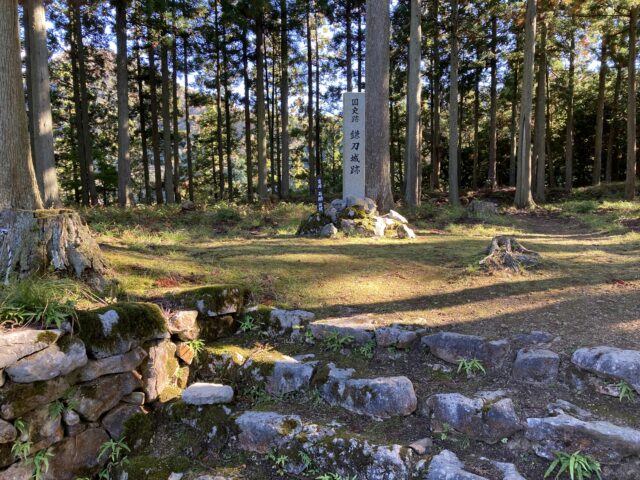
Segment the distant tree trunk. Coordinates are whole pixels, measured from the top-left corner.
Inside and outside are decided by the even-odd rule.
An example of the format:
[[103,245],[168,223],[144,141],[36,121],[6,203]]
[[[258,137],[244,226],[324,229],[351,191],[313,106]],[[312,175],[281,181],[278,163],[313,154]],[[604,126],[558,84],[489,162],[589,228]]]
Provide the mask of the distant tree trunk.
[[615,140],[617,136],[617,127],[618,123],[617,121],[619,106],[619,101],[622,79],[622,69],[619,63],[616,66],[616,78],[614,90],[613,102],[610,123],[607,151],[605,180],[608,184],[612,181],[613,175],[613,165],[615,144]]
[[264,34],[263,20],[259,11],[255,22],[256,26],[256,94],[257,126],[258,160],[258,191],[260,200],[265,203],[268,199],[266,162],[267,150],[265,131],[265,98],[264,69],[264,56],[263,52]]
[[243,75],[244,97],[245,134],[245,147],[247,178],[247,194],[249,203],[253,201],[253,168],[252,159],[251,136],[251,116],[250,93],[250,82],[248,72],[249,68],[248,49],[247,32],[245,28],[242,37],[242,57],[243,61],[242,66]]
[[596,130],[595,141],[594,164],[592,183],[595,186],[600,185],[601,181],[602,165],[603,130],[604,122],[605,94],[607,67],[607,57],[608,37],[606,36],[602,39],[601,50],[599,76],[598,97],[596,111]]
[[421,142],[420,133],[421,111],[421,97],[422,89],[420,72],[421,54],[421,43],[422,39],[421,24],[422,18],[420,0],[411,0],[410,38],[409,49],[407,103],[406,170],[405,176],[406,182],[405,198],[408,206],[416,206],[420,204],[420,191],[421,179],[419,175],[421,158]]
[[519,124],[519,131],[518,166],[516,187],[515,204],[516,208],[527,208],[534,205],[531,190],[531,118],[533,87],[536,26],[536,0],[527,0],[527,6],[525,22],[525,41],[523,75],[523,85],[521,99],[521,108]]
[[380,212],[388,212],[393,206],[393,201],[389,171],[390,155],[389,147],[390,143],[389,97],[390,21],[389,2],[385,0],[367,0],[366,57],[366,82],[365,97],[366,109],[365,128],[368,133],[365,155],[366,162],[365,185],[366,196],[374,200]]
[[547,167],[549,187],[553,188],[557,187],[556,182],[555,169],[552,146],[551,139],[551,124],[552,116],[551,118],[552,94],[550,84],[550,66],[548,61],[545,78],[546,92],[546,136]]
[[510,140],[510,150],[509,173],[509,186],[516,186],[516,170],[517,148],[517,100],[519,83],[518,74],[518,66],[517,61],[514,61],[512,65],[513,76],[513,92],[511,102]]
[[177,31],[175,25],[175,0],[174,2],[174,12],[173,43],[171,48],[172,62],[172,114],[173,153],[173,179],[175,198],[178,203],[181,199],[180,188],[180,153],[179,148],[180,140],[179,123],[178,118],[179,114],[178,95],[178,88],[177,73],[178,69],[177,50]]
[[625,199],[630,200],[635,200],[636,166],[636,41],[636,37],[639,6],[634,6],[631,8],[629,32],[628,84],[627,128],[627,161],[625,191]]
[[25,15],[28,21],[28,29],[25,33],[25,42],[28,37],[28,70],[30,89],[30,113],[32,118],[31,129],[33,137],[33,153],[36,175],[43,203],[46,208],[60,205],[54,153],[54,145],[50,93],[50,80],[48,66],[48,57],[46,33],[46,23],[44,5],[44,0],[27,0],[25,4]]
[[[481,68],[477,67],[475,72],[474,89],[474,103],[473,126],[474,135],[473,142],[473,154],[472,177],[472,189],[478,189],[479,163],[479,128],[480,106],[480,89],[479,87],[481,79]],[[478,51],[478,59],[480,58],[480,54]]]
[[574,132],[574,96],[575,62],[575,33],[573,30],[571,34],[569,58],[569,83],[568,88],[567,111],[566,139],[565,142],[565,189],[568,193],[572,190],[573,180],[573,154]]
[[156,200],[157,204],[164,204],[162,174],[162,167],[160,150],[159,127],[158,117],[157,82],[156,73],[157,75],[155,56],[155,47],[151,41],[148,48],[149,70],[150,102],[152,129],[152,145],[154,160],[154,172]]
[[129,120],[128,91],[128,80],[127,39],[127,5],[126,0],[115,0],[116,16],[116,25],[117,53],[116,62],[118,117],[118,203],[120,207],[124,207],[128,204],[130,196],[130,181]]
[[165,172],[164,173],[166,200],[169,204],[175,203],[175,194],[173,184],[172,151],[171,134],[170,98],[171,98],[169,79],[168,48],[164,42],[161,43],[161,64],[162,86],[162,111],[163,133],[163,155]]
[[226,139],[227,180],[228,184],[228,197],[231,202],[234,197],[233,182],[232,147],[232,132],[230,106],[231,100],[231,94],[229,86],[229,68],[227,47],[226,40],[226,29],[223,23],[222,28],[222,37],[224,42],[222,50],[224,70],[223,74],[224,92],[225,123]]
[[[350,92],[353,90],[353,77],[352,54],[353,56],[352,47],[352,24],[351,26],[352,5],[351,0],[346,0],[345,11],[346,46],[346,65],[347,87],[347,91]],[[283,6],[287,1],[282,0]],[[286,21],[286,9],[285,12],[285,17],[283,17]],[[285,22],[283,21],[283,29],[285,26]]]
[[439,8],[439,0],[434,0],[434,9],[433,7],[434,23],[433,52],[432,63],[433,61],[433,75],[432,82],[433,88],[432,111],[432,163],[431,190],[438,190],[440,182],[441,153],[440,146],[440,75],[439,26],[438,16]]
[[314,125],[313,102],[313,57],[311,35],[311,0],[307,4],[306,32],[307,52],[307,86],[308,90],[307,101],[307,116],[308,120],[307,135],[307,143],[309,170],[309,192],[312,198],[315,193],[315,177],[316,173],[315,170],[316,164],[315,160],[314,139],[314,133],[313,129]]
[[140,130],[142,158],[144,181],[145,203],[151,203],[152,194],[150,185],[149,170],[148,148],[147,141],[147,124],[146,111],[144,99],[143,79],[140,50],[140,47],[138,43],[136,50],[136,71],[138,94]]
[[34,168],[38,168],[36,166],[34,132],[35,128],[34,124],[33,107],[33,97],[31,76],[30,72],[32,71],[31,64],[31,50],[30,43],[31,43],[29,31],[30,31],[30,13],[26,0],[23,5],[22,25],[24,33],[25,69],[26,99],[28,123],[31,150],[32,154],[32,159],[34,163]]
[[[289,198],[289,191],[290,177],[289,172],[290,168],[289,161],[289,115],[288,109],[289,95],[289,81],[288,76],[289,54],[288,22],[287,13],[287,0],[281,0],[281,99],[281,113],[280,117],[281,123],[281,147],[282,151],[281,172],[281,196],[284,200]],[[347,56],[349,56],[349,49],[347,49]]]
[[188,186],[188,190],[189,200],[193,202],[194,198],[193,171],[192,149],[191,138],[191,132],[189,106],[188,89],[189,89],[188,76],[189,72],[188,55],[188,37],[185,35],[183,39],[183,52],[184,74],[184,93],[185,115],[186,138],[187,148],[187,164]]
[[276,193],[275,184],[275,179],[274,136],[273,95],[271,89],[274,83],[274,78],[269,76],[269,58],[266,39],[265,38],[264,51],[265,62],[264,69],[265,82],[267,127],[268,140],[269,178],[268,183],[271,188],[272,193]]
[[492,190],[497,188],[497,45],[498,41],[497,36],[497,18],[494,13],[491,18],[491,58],[490,62],[491,74],[490,99],[490,122],[489,145],[489,186]]
[[541,24],[540,54],[539,59],[537,85],[536,106],[535,135],[535,157],[537,162],[536,173],[536,182],[535,197],[536,201],[545,202],[546,145],[546,82],[547,66],[546,45],[547,29],[544,19]]
[[449,109],[449,130],[450,134],[449,143],[449,201],[451,205],[459,205],[458,176],[458,143],[459,139],[458,122],[458,64],[459,60],[458,55],[458,0],[451,0],[451,7],[452,11],[451,15],[450,36],[451,59]]
[[317,10],[314,10],[314,24],[315,46],[315,55],[316,59],[315,72],[315,146],[316,152],[315,156],[316,160],[316,174],[318,177],[322,177],[323,172],[321,148],[321,122],[320,99],[320,49],[318,39],[318,27]]
[[358,16],[358,23],[357,46],[357,91],[361,92],[363,88],[363,84],[362,80],[363,76],[363,46],[364,38],[362,24],[362,19],[364,15],[364,4],[362,4],[360,9],[360,13]]
[[221,48],[221,42],[219,36],[218,3],[216,0],[214,11],[214,26],[216,38],[214,42],[215,44],[215,68],[216,98],[216,111],[217,115],[216,130],[216,138],[218,158],[219,168],[219,197],[222,201],[224,197],[225,182],[224,177],[224,155],[223,136],[222,132],[223,126],[222,99],[221,64],[220,52]]

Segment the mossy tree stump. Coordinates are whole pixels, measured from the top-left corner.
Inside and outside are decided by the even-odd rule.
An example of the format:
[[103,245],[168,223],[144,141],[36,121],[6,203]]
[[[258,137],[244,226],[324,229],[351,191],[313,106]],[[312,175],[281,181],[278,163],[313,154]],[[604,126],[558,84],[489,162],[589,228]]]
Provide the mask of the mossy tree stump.
[[14,278],[23,278],[39,273],[51,271],[82,279],[97,289],[103,289],[105,282],[103,277],[107,270],[106,263],[97,244],[90,231],[77,212],[63,209],[50,210],[0,210],[0,280],[5,283]]

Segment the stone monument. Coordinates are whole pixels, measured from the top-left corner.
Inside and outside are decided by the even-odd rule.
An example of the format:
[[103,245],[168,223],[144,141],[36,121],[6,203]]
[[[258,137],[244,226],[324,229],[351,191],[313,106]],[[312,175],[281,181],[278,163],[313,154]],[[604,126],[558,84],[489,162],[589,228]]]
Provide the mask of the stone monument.
[[343,110],[344,114],[343,139],[343,199],[352,196],[356,198],[365,198],[365,92],[345,92],[343,95]]

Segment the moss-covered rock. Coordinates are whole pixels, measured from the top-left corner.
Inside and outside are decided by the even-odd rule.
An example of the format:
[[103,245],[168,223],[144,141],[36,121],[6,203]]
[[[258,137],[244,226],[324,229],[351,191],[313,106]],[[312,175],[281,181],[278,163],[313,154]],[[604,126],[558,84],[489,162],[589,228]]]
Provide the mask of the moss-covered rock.
[[169,334],[166,319],[158,306],[150,303],[139,303],[121,302],[90,311],[78,311],[78,334],[85,344],[90,355],[95,358],[104,358],[125,353],[149,340],[168,338]]
[[319,236],[321,231],[324,226],[332,223],[332,220],[330,216],[317,212],[312,214],[308,217],[302,221],[298,228],[296,235],[301,236],[308,236],[315,237]]
[[154,457],[154,456],[141,455],[130,457],[128,463],[121,470],[122,475],[126,472],[130,480],[167,480],[172,473],[182,473],[187,472],[192,466],[194,462],[185,456]]
[[74,382],[74,373],[64,377],[58,377],[51,380],[24,384],[19,384],[11,382],[7,382],[0,391],[0,416],[6,420],[12,420],[40,407],[50,403],[62,397]]

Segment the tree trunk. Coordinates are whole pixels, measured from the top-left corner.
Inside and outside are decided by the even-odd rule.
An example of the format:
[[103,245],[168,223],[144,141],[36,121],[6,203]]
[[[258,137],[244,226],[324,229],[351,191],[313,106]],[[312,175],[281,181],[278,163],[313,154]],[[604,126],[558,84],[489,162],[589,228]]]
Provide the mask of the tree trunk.
[[433,12],[434,18],[433,55],[432,59],[433,65],[433,74],[432,83],[433,87],[432,110],[433,119],[432,122],[432,163],[431,190],[438,190],[440,182],[440,165],[441,167],[440,143],[440,75],[439,26],[438,16],[439,8],[439,0],[435,0]]
[[573,30],[571,34],[569,58],[569,82],[568,89],[567,112],[566,138],[565,143],[565,190],[571,193],[573,181],[573,154],[574,132],[574,89],[575,67],[575,33]]
[[25,69],[26,99],[28,123],[31,150],[32,154],[32,159],[34,163],[34,170],[36,166],[34,134],[35,126],[34,127],[33,106],[33,97],[31,75],[31,50],[30,43],[31,43],[29,31],[31,22],[29,18],[30,12],[25,1],[23,5],[22,25],[24,33]]
[[366,163],[365,184],[366,196],[374,200],[380,212],[387,213],[393,206],[393,201],[389,171],[390,155],[389,149],[390,141],[389,97],[390,22],[389,2],[385,0],[367,0],[366,57],[366,82],[365,97],[366,109],[365,128],[368,133],[365,154]]
[[255,22],[256,26],[255,34],[256,36],[256,94],[257,128],[258,160],[258,191],[261,202],[266,202],[268,199],[266,161],[267,151],[265,128],[265,95],[264,72],[264,56],[263,52],[264,34],[263,20],[259,11]]
[[156,200],[157,204],[164,204],[162,173],[162,167],[160,151],[158,112],[156,67],[155,56],[155,48],[151,40],[148,48],[149,70],[150,100],[152,127],[152,146],[154,158],[154,168],[155,186]]
[[316,59],[315,72],[315,146],[316,152],[315,156],[316,160],[316,176],[321,178],[323,173],[321,147],[321,122],[320,99],[320,50],[318,38],[318,27],[317,10],[314,10],[314,23],[315,45],[315,55]]
[[489,172],[488,176],[490,190],[497,188],[497,97],[497,45],[498,41],[497,36],[497,18],[494,13],[491,19],[491,58],[490,62],[491,74],[490,99],[490,122],[489,145]]
[[226,153],[227,169],[228,197],[231,202],[234,198],[233,181],[232,151],[232,132],[230,106],[231,100],[231,94],[229,86],[229,68],[227,48],[226,37],[226,29],[224,25],[222,25],[222,37],[224,42],[222,50],[224,69],[223,79],[224,87],[225,128],[226,134]]
[[269,173],[268,184],[271,188],[271,192],[275,194],[275,176],[274,145],[274,118],[273,111],[274,107],[272,90],[271,89],[274,83],[274,78],[269,76],[269,58],[267,46],[267,39],[265,39],[264,50],[265,65],[264,65],[266,101],[266,108],[268,143]]
[[50,92],[50,80],[49,75],[44,0],[26,0],[25,5],[25,15],[28,20],[28,29],[25,33],[25,41],[28,37],[28,70],[30,89],[30,113],[32,118],[31,129],[33,137],[33,153],[36,177],[44,206],[48,208],[60,205],[54,153],[54,144]]
[[517,148],[517,99],[519,83],[518,74],[518,67],[517,60],[514,60],[513,65],[513,73],[514,77],[513,82],[513,92],[511,102],[510,140],[510,150],[509,173],[509,186],[516,186],[516,170]]
[[[352,5],[351,0],[346,0],[345,11],[346,48],[346,65],[347,87],[347,92],[352,92],[353,88],[353,79],[352,56],[352,27],[351,23]],[[286,20],[286,0],[281,0],[285,13],[284,20]],[[286,22],[282,21],[283,29],[285,28]]]
[[222,98],[221,66],[220,49],[221,49],[219,35],[218,3],[216,0],[214,9],[215,53],[216,111],[217,115],[216,132],[216,138],[218,158],[219,168],[219,198],[222,200],[224,196],[225,183],[224,178],[224,151],[222,129],[223,129]]
[[629,34],[628,82],[627,130],[627,161],[625,191],[625,199],[630,200],[635,200],[636,166],[636,42],[636,38],[638,15],[638,6],[631,7]]
[[421,95],[422,89],[420,73],[422,35],[421,28],[421,9],[419,0],[411,0],[411,7],[409,55],[408,70],[407,105],[406,162],[406,170],[405,175],[406,181],[405,198],[408,206],[420,206],[420,188],[421,180],[419,176],[421,156],[420,151],[421,144],[420,133],[421,111]]
[[172,62],[172,86],[171,90],[172,94],[172,122],[173,144],[173,182],[176,202],[179,202],[181,198],[179,186],[180,186],[180,154],[179,150],[180,138],[178,117],[179,113],[177,72],[178,68],[177,53],[177,33],[175,25],[175,0],[174,3],[174,12],[173,43],[171,48]]
[[247,32],[245,28],[242,37],[242,56],[243,60],[242,67],[243,75],[244,97],[245,134],[245,147],[247,178],[247,193],[249,202],[253,202],[253,168],[252,159],[251,136],[251,117],[250,94],[250,82],[248,72],[249,67],[248,62],[248,47]]
[[[288,78],[289,52],[288,24],[287,13],[287,0],[281,0],[281,101],[281,147],[282,151],[281,172],[281,198],[285,199],[289,198],[290,169],[289,162],[289,114],[288,110],[289,94],[289,82]],[[350,56],[348,51],[347,56]]]
[[186,139],[187,147],[187,164],[188,186],[189,201],[194,202],[193,167],[191,137],[188,90],[189,89],[188,78],[189,71],[188,64],[188,37],[185,35],[183,39],[183,47],[184,79],[184,94],[185,116]]
[[449,109],[449,130],[450,134],[449,143],[449,201],[451,205],[459,205],[458,178],[458,157],[459,153],[458,148],[459,135],[458,126],[458,64],[459,60],[458,55],[458,0],[451,0],[451,7],[452,11],[451,15],[450,36],[451,59]]
[[148,146],[147,143],[147,126],[146,109],[144,100],[144,96],[142,72],[140,48],[137,44],[136,53],[137,83],[138,89],[139,115],[142,158],[144,181],[145,203],[150,204],[152,195],[150,184],[149,171]]
[[316,172],[315,171],[316,164],[315,160],[314,139],[314,135],[313,128],[314,124],[313,105],[313,57],[311,35],[311,0],[307,4],[306,34],[307,48],[307,86],[308,90],[307,107],[307,118],[308,122],[307,133],[307,143],[309,170],[309,192],[311,197],[314,197],[316,180],[315,179]]
[[602,41],[601,50],[599,76],[598,97],[596,111],[596,130],[595,141],[594,164],[592,183],[595,186],[600,185],[601,181],[602,165],[602,156],[603,134],[604,118],[605,96],[606,79],[607,69],[607,54],[608,38],[605,36]]
[[536,201],[545,202],[546,145],[546,82],[547,66],[546,45],[547,29],[544,19],[541,23],[541,33],[539,59],[537,84],[536,105],[535,136],[535,157],[537,162],[536,173],[536,182],[535,197]]
[[170,90],[169,71],[168,58],[169,50],[163,41],[161,44],[161,65],[162,87],[162,112],[163,134],[163,142],[164,176],[166,200],[169,204],[175,203],[175,194],[173,184],[172,151],[171,136],[171,125],[170,102],[171,95]]
[[[479,128],[480,106],[480,94],[481,68],[477,67],[475,72],[474,91],[474,101],[473,128],[474,132],[473,147],[472,185],[473,190],[478,188],[479,152]],[[478,61],[480,57],[480,53],[478,51]]]
[[362,80],[363,76],[363,44],[364,40],[363,36],[362,19],[365,13],[363,10],[364,8],[364,4],[362,4],[360,9],[360,13],[358,16],[358,23],[357,46],[357,91],[361,93],[363,86]]
[[550,84],[550,66],[547,61],[547,66],[545,78],[546,92],[546,133],[547,131],[546,138],[547,166],[549,187],[554,189],[557,185],[556,184],[555,168],[551,139],[551,119],[552,121],[551,112],[552,100]]
[[116,33],[117,47],[116,66],[117,88],[118,116],[118,203],[120,207],[125,207],[128,203],[130,195],[130,177],[129,124],[128,87],[127,35],[127,7],[126,0],[115,0],[116,16]]
[[610,126],[608,140],[606,164],[606,171],[605,180],[608,184],[612,181],[613,175],[613,165],[615,144],[615,140],[617,136],[617,132],[619,103],[622,79],[622,71],[621,66],[617,63],[616,70],[616,77],[612,109],[610,122]]
[[525,22],[525,41],[523,75],[523,85],[521,99],[521,107],[519,125],[519,131],[518,166],[516,187],[515,204],[516,208],[528,208],[535,205],[533,201],[531,190],[531,118],[533,87],[536,26],[536,0],[527,0],[527,6]]

